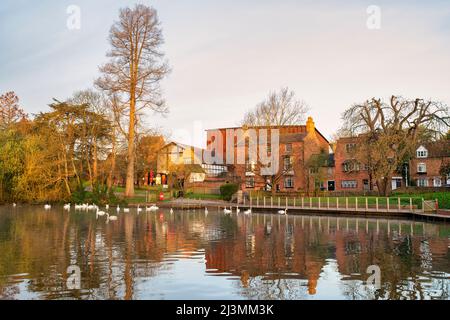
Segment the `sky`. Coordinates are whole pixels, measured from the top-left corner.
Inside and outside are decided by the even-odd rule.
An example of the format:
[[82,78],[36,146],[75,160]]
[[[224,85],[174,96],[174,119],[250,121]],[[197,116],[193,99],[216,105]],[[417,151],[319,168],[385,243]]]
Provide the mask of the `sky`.
[[[419,1],[415,0],[351,0],[347,1],[329,0],[304,1],[300,0],[243,0],[239,1],[193,0],[128,1],[122,0],[0,0],[0,93],[13,90],[20,96],[22,107],[30,114],[46,111],[53,98],[63,100],[71,96],[75,91],[92,87],[94,81],[99,75],[98,66],[106,62],[106,53],[109,49],[108,32],[113,22],[117,19],[120,8],[140,3],[153,6],[158,12],[165,40],[163,48],[172,70],[161,84],[170,112],[166,117],[148,114],[147,126],[161,128],[172,140],[204,147],[204,129],[236,126],[247,111],[266,98],[270,92],[286,86],[295,91],[297,98],[307,103],[319,131],[329,138],[340,128],[342,112],[354,103],[362,102],[373,97],[388,98],[393,94],[411,98],[422,97],[450,103],[450,3],[446,0]],[[69,5],[77,5],[81,10],[80,30],[67,29]],[[380,9],[379,29],[369,29],[366,22],[374,16],[366,11],[373,4]]]

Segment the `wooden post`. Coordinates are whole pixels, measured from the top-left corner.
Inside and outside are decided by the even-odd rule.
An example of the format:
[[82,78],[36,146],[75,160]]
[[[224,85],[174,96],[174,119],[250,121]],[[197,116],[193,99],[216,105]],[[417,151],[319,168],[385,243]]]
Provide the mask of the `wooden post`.
[[346,202],[346,208],[348,211],[348,197],[345,198]]
[[379,209],[379,204],[378,197],[376,197],[376,210],[378,213]]
[[355,197],[355,211],[358,211],[358,197]]
[[389,212],[389,198],[388,197],[386,198],[387,202],[387,212]]
[[310,202],[309,200],[310,204],[309,203],[310,207],[311,209],[312,207],[312,198],[311,197],[309,198]]
[[336,197],[336,208],[339,209],[339,197]]
[[285,208],[289,207],[288,206],[288,198],[286,197],[285,199],[286,203],[286,207]]
[[368,198],[366,197],[365,201],[366,211],[368,211]]
[[402,210],[401,209],[401,201],[399,196],[398,198],[398,211]]
[[278,207],[280,207],[280,197],[278,197]]
[[263,200],[263,205],[265,209],[266,206],[266,198],[264,195]]
[[318,197],[318,207],[320,210],[321,206],[321,197]]
[[301,204],[303,210],[304,207],[304,197],[301,198]]
[[273,197],[271,195],[271,209],[273,206]]
[[296,197],[294,195],[294,202],[293,206],[296,207]]
[[330,207],[330,204],[329,197],[327,197],[327,209],[331,208]]
[[412,213],[413,209],[412,198],[410,196],[410,210]]

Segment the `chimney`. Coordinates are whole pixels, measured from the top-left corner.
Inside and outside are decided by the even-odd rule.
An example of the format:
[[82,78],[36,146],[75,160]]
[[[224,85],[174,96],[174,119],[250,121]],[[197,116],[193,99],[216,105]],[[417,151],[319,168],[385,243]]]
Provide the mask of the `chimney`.
[[308,135],[314,134],[315,132],[315,125],[312,117],[308,117],[307,123],[306,124],[306,128]]

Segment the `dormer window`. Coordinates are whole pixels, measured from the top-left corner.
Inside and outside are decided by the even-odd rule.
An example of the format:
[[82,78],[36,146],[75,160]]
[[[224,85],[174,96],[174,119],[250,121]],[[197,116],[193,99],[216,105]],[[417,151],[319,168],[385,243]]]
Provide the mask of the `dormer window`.
[[427,158],[428,156],[428,151],[425,147],[421,146],[416,150],[416,154],[417,158]]

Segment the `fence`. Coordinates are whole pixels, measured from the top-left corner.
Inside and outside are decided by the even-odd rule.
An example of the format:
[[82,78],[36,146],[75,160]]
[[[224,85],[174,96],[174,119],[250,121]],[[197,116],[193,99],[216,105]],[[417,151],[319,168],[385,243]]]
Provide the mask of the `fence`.
[[436,209],[435,201],[431,204],[418,197],[280,197],[253,196],[249,198],[244,198],[242,203],[244,206],[268,208],[284,208],[315,209],[345,210],[388,211],[425,211],[425,203],[427,209],[431,208]]

